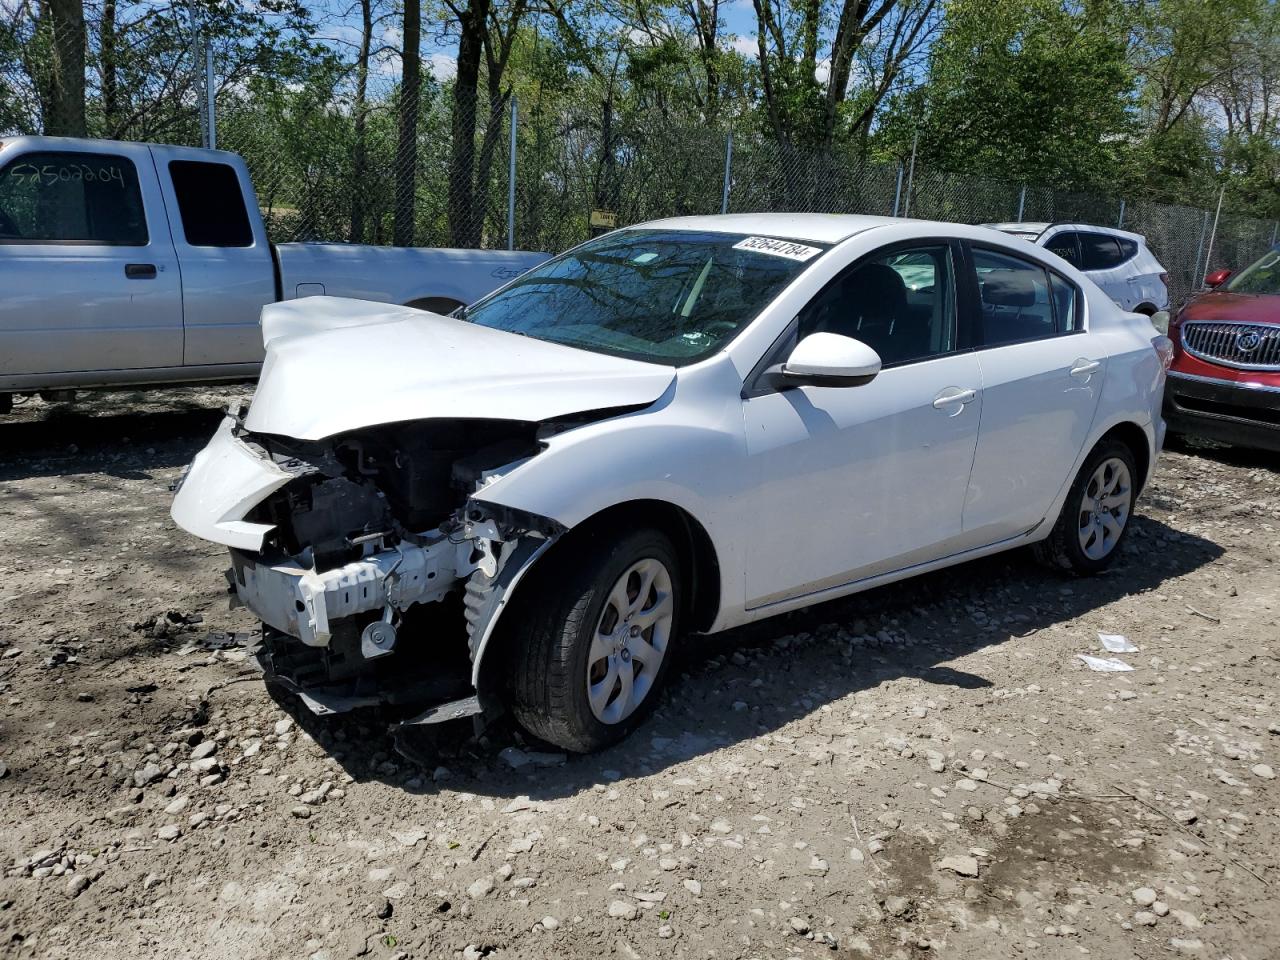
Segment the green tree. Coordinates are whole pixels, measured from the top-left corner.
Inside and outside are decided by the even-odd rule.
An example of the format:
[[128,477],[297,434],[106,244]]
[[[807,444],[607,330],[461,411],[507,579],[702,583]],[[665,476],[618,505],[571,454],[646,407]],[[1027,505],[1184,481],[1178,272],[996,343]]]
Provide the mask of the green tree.
[[1077,186],[1113,184],[1134,131],[1130,111],[1134,79],[1126,57],[1128,25],[1122,0],[1097,0],[1080,5],[1062,0],[950,0],[941,33],[932,50],[927,83],[897,101],[899,115],[886,127],[882,146],[902,156],[918,133],[920,161],[950,170],[998,175],[1002,179]]

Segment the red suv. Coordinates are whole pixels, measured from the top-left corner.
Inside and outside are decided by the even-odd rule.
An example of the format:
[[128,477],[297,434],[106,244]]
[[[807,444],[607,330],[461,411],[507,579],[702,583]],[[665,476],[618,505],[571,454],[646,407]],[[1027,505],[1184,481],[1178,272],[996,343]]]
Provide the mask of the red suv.
[[1174,343],[1174,355],[1166,386],[1163,415],[1171,432],[1203,436],[1230,443],[1280,452],[1280,245],[1245,270],[1234,275],[1228,270],[1215,271],[1204,279],[1211,289],[1192,300],[1174,314],[1168,322],[1168,335]]

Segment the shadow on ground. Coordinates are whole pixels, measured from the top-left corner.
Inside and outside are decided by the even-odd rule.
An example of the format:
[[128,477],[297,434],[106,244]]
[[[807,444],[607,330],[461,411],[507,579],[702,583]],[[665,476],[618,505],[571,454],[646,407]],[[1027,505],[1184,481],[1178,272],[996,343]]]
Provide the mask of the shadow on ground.
[[[621,744],[593,756],[571,756],[560,766],[508,770],[497,754],[508,745],[547,750],[525,740],[510,721],[498,721],[477,740],[469,720],[403,733],[404,752],[417,763],[408,767],[396,752],[386,715],[359,712],[321,719],[310,714],[291,695],[272,687],[272,695],[356,780],[379,780],[417,793],[437,790],[431,774],[437,765],[449,768],[448,788],[501,798],[525,795],[535,800],[573,795],[602,782],[649,775],[704,754],[771,733],[833,701],[896,679],[911,678],[942,688],[970,689],[991,686],[989,679],[948,666],[948,661],[1073,619],[1131,594],[1153,590],[1218,558],[1224,551],[1210,540],[1181,533],[1152,518],[1138,516],[1122,556],[1106,574],[1087,580],[1064,579],[1035,565],[1025,550],[987,558],[709,637],[690,638],[673,667],[663,699],[654,715]],[[734,651],[782,646],[781,652],[733,662]],[[885,630],[908,633],[914,642],[900,645],[874,635]],[[732,708],[739,699],[751,701],[752,709]],[[991,619],[974,620],[974,609],[985,610]],[[852,642],[849,634],[870,635],[867,642]]]
[[208,440],[222,418],[226,402],[223,396],[185,395],[181,392],[160,392],[154,395],[106,392],[84,403],[48,404],[30,412],[18,407],[12,417],[0,417],[0,481],[21,479],[33,475],[73,475],[96,472],[126,479],[145,479],[148,470],[184,465]]

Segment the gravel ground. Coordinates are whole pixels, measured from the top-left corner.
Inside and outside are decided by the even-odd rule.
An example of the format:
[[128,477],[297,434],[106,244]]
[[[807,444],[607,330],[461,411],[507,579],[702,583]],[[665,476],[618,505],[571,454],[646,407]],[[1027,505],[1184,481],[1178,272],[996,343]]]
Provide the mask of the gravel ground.
[[[503,724],[476,738],[469,722],[405,741],[412,761],[396,751],[380,715],[315,719],[262,684],[238,644],[250,618],[225,609],[224,552],[181,533],[168,519],[169,485],[215,427],[221,406],[243,389],[99,395],[72,407],[31,402],[0,425],[0,928],[5,955],[51,957],[347,958],[352,957],[938,957],[1269,958],[1280,941],[1277,650],[1280,628],[1280,460],[1239,451],[1185,448],[1165,454],[1120,561],[1102,578],[1070,582],[1036,568],[1022,552],[986,560],[686,646],[658,714],[625,745],[586,759],[544,754]],[[1099,632],[1127,636],[1132,673],[1091,673],[1076,654],[1102,655]]]

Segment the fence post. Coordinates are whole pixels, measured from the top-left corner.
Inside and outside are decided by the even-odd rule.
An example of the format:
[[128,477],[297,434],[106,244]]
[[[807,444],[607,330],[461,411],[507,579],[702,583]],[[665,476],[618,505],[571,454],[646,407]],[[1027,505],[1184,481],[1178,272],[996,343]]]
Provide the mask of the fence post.
[[1118,218],[1117,229],[1122,229],[1123,227],[1126,207],[1126,203],[1125,199],[1121,199],[1120,204],[1119,216]]
[[508,224],[507,250],[515,250],[516,187],[516,157],[518,109],[517,98],[513,93],[511,100],[509,143]]
[[204,37],[206,101],[207,121],[207,145],[209,149],[217,149],[214,72],[214,57],[212,47],[209,42],[207,31]]
[[1025,206],[1026,190],[1027,189],[1024,183],[1021,188],[1018,202],[1017,221],[1019,223],[1023,222]]
[[1208,228],[1209,218],[1209,213],[1205,209],[1202,221],[1202,227],[1198,243],[1196,257],[1193,269],[1192,281],[1196,289],[1201,285],[1201,281],[1195,278],[1203,276],[1200,267],[1201,256],[1203,252],[1205,239]]
[[723,182],[721,214],[727,214],[729,210],[729,202],[731,179],[733,144],[733,130],[727,130]]
[[913,183],[914,171],[918,141],[918,131],[913,139],[913,143],[908,172],[906,190],[903,207],[903,217],[909,216],[911,201],[911,194]]
[[1225,185],[1221,190],[1213,221],[1213,226],[1210,232],[1208,247],[1206,252],[1204,272],[1208,273],[1211,260],[1212,252],[1225,191]]
[[1280,221],[1276,221],[1273,227],[1273,231],[1271,241],[1271,247],[1275,248],[1277,241],[1277,232],[1280,231]]
[[904,171],[904,165],[900,162],[898,165],[894,200],[893,201],[892,216],[897,218],[899,211],[903,183]]

